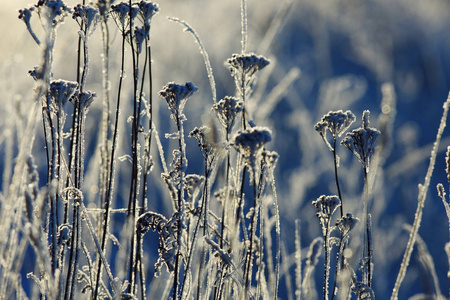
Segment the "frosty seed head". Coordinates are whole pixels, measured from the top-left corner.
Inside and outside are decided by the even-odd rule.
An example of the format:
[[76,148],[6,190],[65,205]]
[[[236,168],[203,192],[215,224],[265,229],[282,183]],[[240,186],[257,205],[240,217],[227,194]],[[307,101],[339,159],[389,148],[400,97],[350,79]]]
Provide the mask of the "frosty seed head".
[[316,200],[311,203],[316,207],[317,211],[316,216],[318,217],[321,224],[322,232],[325,238],[327,230],[332,215],[340,204],[339,196],[334,195],[330,196],[322,195]]
[[232,57],[227,60],[227,64],[231,73],[231,75],[234,79],[237,90],[243,97],[247,97],[251,91],[251,84],[254,78],[253,76],[257,71],[262,69],[270,63],[269,60],[262,56],[259,56],[253,53],[247,54],[233,54]]
[[73,19],[76,20],[85,33],[86,37],[90,36],[95,30],[97,26],[100,21],[100,15],[98,9],[96,9],[87,5],[78,4],[74,8],[72,16]]
[[195,174],[189,174],[185,176],[185,188],[189,198],[194,199],[199,193],[201,189],[201,187],[206,177]]
[[46,13],[49,21],[50,20],[51,21],[53,26],[57,25],[63,22],[63,21],[65,17],[69,13],[71,13],[71,9],[66,6],[61,0],[48,0],[46,1],[38,1],[37,5],[35,6],[39,9],[43,8],[46,9]]
[[145,40],[148,35],[147,29],[143,26],[144,27],[136,27],[134,33],[135,40],[137,47],[137,53],[141,53],[142,51],[142,46],[145,41]]
[[351,132],[346,134],[346,137],[342,140],[341,144],[352,152],[356,156],[363,166],[365,168],[369,169],[370,162],[376,148],[376,144],[379,137],[381,133],[377,129],[369,127],[369,111],[365,111],[363,115],[363,126],[354,130]]
[[279,158],[279,154],[275,151],[273,151],[263,150],[261,154],[264,162],[267,167],[272,170],[275,168]]
[[172,117],[181,116],[186,101],[191,95],[199,89],[192,83],[188,82],[184,85],[180,85],[173,82],[169,82],[171,83],[166,84],[163,88],[158,94],[167,101],[168,107],[172,114]]
[[95,92],[88,91],[84,91],[82,92],[76,91],[74,95],[70,99],[73,105],[78,106],[76,105],[80,105],[80,107],[83,111],[87,112],[88,111],[91,104],[96,96]]
[[230,133],[234,124],[237,114],[242,111],[243,107],[243,103],[236,97],[227,96],[222,99],[213,105],[213,108],[220,122],[224,127]]
[[211,152],[213,148],[209,138],[208,139],[209,128],[206,126],[201,126],[200,128],[196,127],[189,133],[189,137],[191,137],[195,139],[198,143],[198,145],[204,155],[209,155]]
[[346,216],[344,216],[341,218],[336,222],[336,226],[341,233],[343,237],[347,236],[350,231],[354,228],[359,219],[355,217],[353,217],[352,213],[347,213]]
[[312,202],[312,203],[316,208],[318,211],[316,215],[320,218],[323,218],[328,219],[333,213],[340,204],[340,201],[338,196],[334,195],[331,196],[321,195],[318,199]]
[[57,107],[64,107],[68,100],[73,96],[75,92],[78,87],[78,83],[64,80],[55,80],[50,83],[49,93],[49,97],[51,98],[53,104]]
[[231,73],[234,78],[236,74],[243,74],[251,76],[257,71],[262,69],[267,66],[270,62],[269,60],[262,56],[257,55],[253,53],[247,54],[233,54],[232,57],[227,60],[229,67]]
[[322,117],[321,121],[315,125],[315,129],[323,139],[331,151],[334,151],[333,147],[331,146],[326,138],[326,132],[329,131],[334,139],[340,137],[350,126],[354,122],[356,118],[353,113],[349,110],[345,111],[340,110],[336,111],[331,111]]
[[237,132],[233,140],[233,145],[245,158],[249,158],[254,157],[259,154],[263,147],[266,143],[271,141],[271,130],[265,127],[261,127],[257,126],[241,131]]
[[143,0],[139,3],[140,14],[143,19],[144,24],[146,29],[149,30],[152,17],[157,13],[159,12],[159,5],[152,2]]
[[111,14],[114,20],[119,27],[119,28],[122,32],[122,34],[126,34],[130,24],[131,24],[136,17],[139,12],[139,6],[138,8],[136,4],[131,5],[131,15],[130,13],[130,6],[128,2],[122,2],[115,5],[111,5]]

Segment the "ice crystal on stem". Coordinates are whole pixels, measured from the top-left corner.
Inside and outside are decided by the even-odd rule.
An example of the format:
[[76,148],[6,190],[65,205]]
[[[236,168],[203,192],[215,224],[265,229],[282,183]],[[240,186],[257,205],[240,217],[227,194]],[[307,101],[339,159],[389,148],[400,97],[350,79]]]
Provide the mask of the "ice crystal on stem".
[[361,163],[365,169],[369,169],[370,162],[376,148],[376,144],[379,137],[381,133],[376,129],[369,126],[369,115],[370,113],[367,109],[363,114],[363,126],[354,130],[351,132],[347,133],[345,139],[340,143],[352,152],[358,159]]

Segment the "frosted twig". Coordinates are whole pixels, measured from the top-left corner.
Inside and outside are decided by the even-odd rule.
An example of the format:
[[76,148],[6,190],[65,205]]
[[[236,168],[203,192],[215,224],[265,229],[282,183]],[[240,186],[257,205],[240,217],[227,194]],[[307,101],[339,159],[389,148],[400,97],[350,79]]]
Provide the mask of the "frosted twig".
[[419,191],[418,200],[418,204],[416,212],[414,221],[406,248],[398,275],[395,284],[391,297],[391,300],[397,300],[400,287],[406,274],[407,268],[408,267],[412,252],[421,222],[426,195],[430,184],[431,178],[434,168],[437,154],[442,134],[446,125],[446,121],[448,113],[450,102],[450,93],[447,99],[443,106],[444,109],[439,128],[437,134],[436,139],[431,152],[429,167],[428,168],[425,179],[424,184],[420,186]]
[[202,54],[204,61],[208,77],[210,85],[214,104],[217,102],[216,90],[216,86],[210,61],[209,56],[200,39],[198,35],[195,31],[186,21],[173,17],[169,17],[168,19],[172,21],[176,22],[184,26],[185,26],[185,31],[191,33],[194,38],[200,49],[200,53]]

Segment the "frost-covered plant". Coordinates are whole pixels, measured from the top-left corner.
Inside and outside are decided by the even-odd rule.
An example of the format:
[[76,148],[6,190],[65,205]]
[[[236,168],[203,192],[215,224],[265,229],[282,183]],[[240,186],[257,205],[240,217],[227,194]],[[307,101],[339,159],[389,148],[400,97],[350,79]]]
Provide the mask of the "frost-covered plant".
[[356,129],[351,132],[347,133],[345,138],[342,140],[341,144],[353,153],[358,159],[363,166],[365,172],[368,172],[370,163],[375,151],[376,147],[377,141],[381,133],[376,129],[369,126],[369,117],[370,113],[367,109],[363,114],[363,123],[362,127]]

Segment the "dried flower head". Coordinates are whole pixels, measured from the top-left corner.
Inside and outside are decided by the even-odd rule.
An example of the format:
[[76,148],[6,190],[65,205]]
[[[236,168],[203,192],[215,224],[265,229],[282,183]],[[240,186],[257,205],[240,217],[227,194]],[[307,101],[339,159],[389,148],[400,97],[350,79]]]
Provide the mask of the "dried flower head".
[[107,18],[109,11],[111,5],[114,0],[98,0],[95,5],[98,9],[99,10],[99,14],[105,19]]
[[262,156],[264,164],[266,165],[269,170],[273,170],[275,168],[279,158],[279,154],[275,151],[271,151],[265,150],[262,152]]
[[100,21],[100,15],[98,9],[96,9],[87,5],[77,4],[74,9],[72,16],[73,19],[76,20],[83,32],[85,38],[89,37],[95,30],[97,26]]
[[143,19],[144,25],[147,31],[148,32],[149,32],[151,20],[154,15],[159,12],[159,5],[152,2],[143,0],[139,3],[140,14],[139,12],[140,15]]
[[316,207],[317,211],[316,215],[319,219],[322,226],[323,235],[325,236],[326,234],[326,230],[329,224],[332,215],[335,211],[340,205],[340,201],[338,196],[334,195],[330,196],[322,195],[317,199],[311,203]]
[[264,145],[272,140],[270,128],[256,126],[242,131],[237,132],[233,140],[233,145],[245,158],[249,158],[257,156],[261,151]]
[[336,226],[341,233],[342,237],[346,237],[350,231],[354,228],[359,219],[355,217],[353,217],[352,213],[347,213],[346,216],[344,216],[341,218],[336,222]]
[[251,76],[257,71],[262,69],[267,66],[270,62],[269,60],[262,56],[257,55],[253,53],[247,54],[233,54],[232,57],[227,60],[232,77],[241,76],[238,74],[243,74],[246,76]]
[[66,6],[63,2],[62,0],[49,0],[45,1],[39,1],[36,5],[36,6],[39,10],[39,14],[43,8],[46,14],[49,21],[50,20],[53,26],[55,26],[63,22],[64,18],[68,15],[67,14],[71,13],[71,9]]
[[381,133],[377,129],[369,127],[369,115],[370,113],[367,109],[363,114],[363,126],[354,130],[351,132],[346,134],[346,137],[342,140],[341,144],[351,151],[356,156],[363,166],[364,168],[369,169],[370,162],[376,148],[376,144],[379,137]]
[[181,117],[184,106],[187,100],[191,95],[199,89],[192,83],[188,82],[184,85],[180,85],[173,82],[166,84],[163,88],[158,94],[165,99],[168,105],[168,107],[171,112],[172,116],[171,116],[174,120]]
[[80,104],[80,108],[82,108],[84,112],[88,111],[91,104],[96,96],[96,93],[91,91],[84,91],[82,92],[76,91],[73,97],[70,98],[70,100],[75,106]]
[[189,133],[189,137],[191,137],[195,139],[198,143],[198,145],[200,148],[204,157],[208,156],[212,152],[213,148],[213,146],[209,138],[208,139],[209,128],[206,126],[201,126],[200,128],[196,127]]
[[137,53],[141,53],[142,51],[142,46],[145,40],[148,35],[147,29],[143,26],[144,27],[136,27],[134,31],[134,37],[136,44],[137,48],[136,51]]
[[244,97],[248,97],[251,91],[251,85],[253,80],[253,76],[257,71],[262,69],[267,66],[271,62],[263,56],[259,56],[253,53],[247,54],[234,54],[227,61],[231,75],[234,78],[237,91]]
[[73,96],[76,91],[78,87],[78,83],[64,80],[55,80],[50,83],[49,96],[51,99],[53,104],[57,107],[64,107],[68,100]]
[[115,22],[123,34],[127,34],[127,32],[132,24],[134,19],[136,18],[139,12],[139,8],[136,3],[133,3],[131,7],[131,15],[130,12],[130,6],[128,2],[121,2],[111,6],[111,14]]
[[321,121],[315,125],[315,129],[323,139],[326,144],[330,150],[330,151],[334,151],[333,147],[331,146],[326,137],[327,129],[332,135],[333,139],[336,139],[342,135],[350,126],[354,122],[356,118],[353,113],[349,109],[345,112],[339,110],[337,111],[331,111],[322,117]]
[[213,108],[220,122],[228,132],[228,134],[231,133],[237,114],[242,111],[243,107],[243,103],[237,97],[226,96],[218,102],[213,105]]
[[185,189],[190,199],[194,199],[199,193],[201,189],[203,183],[206,177],[195,174],[189,174],[185,176]]

